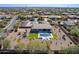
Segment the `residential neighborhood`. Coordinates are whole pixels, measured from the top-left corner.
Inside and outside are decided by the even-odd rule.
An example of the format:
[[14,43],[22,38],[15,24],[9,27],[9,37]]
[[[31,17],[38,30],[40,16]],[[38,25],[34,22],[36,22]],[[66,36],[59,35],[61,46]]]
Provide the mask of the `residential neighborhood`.
[[0,50],[13,50],[21,52],[24,50],[28,53],[74,53],[72,52],[68,52],[71,51],[79,50],[76,48],[79,48],[79,8],[0,8]]

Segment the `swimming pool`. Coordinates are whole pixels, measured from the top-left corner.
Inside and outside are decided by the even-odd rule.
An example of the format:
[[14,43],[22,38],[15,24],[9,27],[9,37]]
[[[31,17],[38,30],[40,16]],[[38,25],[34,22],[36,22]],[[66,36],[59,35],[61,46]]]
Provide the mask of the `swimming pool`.
[[49,39],[52,38],[52,34],[50,33],[39,33],[39,38],[45,39]]
[[51,34],[49,33],[40,33],[40,36],[45,37],[51,36]]

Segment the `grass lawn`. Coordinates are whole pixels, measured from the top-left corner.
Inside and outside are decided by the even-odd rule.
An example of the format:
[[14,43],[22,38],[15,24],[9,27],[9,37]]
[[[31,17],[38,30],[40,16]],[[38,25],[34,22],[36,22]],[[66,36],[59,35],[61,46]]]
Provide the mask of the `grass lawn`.
[[51,34],[53,35],[53,39],[58,39],[58,35],[55,33]]
[[30,33],[28,37],[28,39],[38,38],[38,33]]

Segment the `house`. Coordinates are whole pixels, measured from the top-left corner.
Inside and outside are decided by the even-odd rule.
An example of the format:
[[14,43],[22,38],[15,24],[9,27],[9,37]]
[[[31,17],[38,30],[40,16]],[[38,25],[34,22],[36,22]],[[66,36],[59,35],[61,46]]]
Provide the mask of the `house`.
[[71,26],[74,26],[75,25],[75,21],[73,20],[68,19],[68,20],[63,22],[63,26],[67,29]]
[[49,32],[47,33],[51,32],[52,27],[51,26],[47,21],[41,21],[37,22],[39,21],[35,21],[32,23],[32,27],[31,32],[35,33],[44,32]]
[[0,19],[5,19],[6,17],[6,15],[0,15]]
[[51,19],[55,21],[57,19],[61,19],[62,17],[58,15],[53,15],[49,16]]
[[51,15],[50,18],[61,18],[61,16],[57,15]]
[[71,19],[77,19],[78,17],[79,16],[73,15],[66,15]]
[[32,22],[28,20],[23,22],[22,23],[21,27],[24,28],[31,28],[32,26]]

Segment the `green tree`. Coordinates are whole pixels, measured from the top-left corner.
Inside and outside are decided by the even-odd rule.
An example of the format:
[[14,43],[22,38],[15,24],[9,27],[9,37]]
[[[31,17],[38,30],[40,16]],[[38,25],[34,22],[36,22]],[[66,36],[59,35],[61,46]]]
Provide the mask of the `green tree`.
[[0,49],[5,49],[3,50],[8,49],[12,46],[10,46],[10,41],[4,38],[5,37],[0,37]]
[[17,31],[17,30],[20,26],[20,22],[17,22],[15,26],[14,26],[16,33]]
[[43,21],[44,20],[43,17],[39,17],[38,20],[39,21]]
[[79,36],[79,28],[76,26],[70,28],[70,33],[75,36]]
[[15,26],[15,28],[18,28],[20,26],[20,22],[17,22]]
[[22,16],[19,16],[19,18],[21,21],[26,20],[26,17]]
[[10,41],[6,39],[3,41],[3,48],[4,50],[9,49],[11,48]]
[[4,28],[6,26],[7,22],[8,21],[0,21],[0,28]]
[[3,45],[4,37],[0,37],[0,49],[2,49]]

